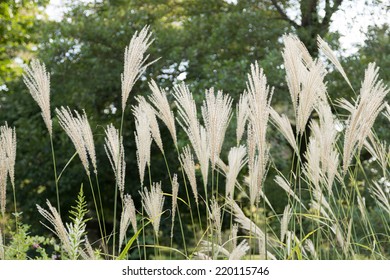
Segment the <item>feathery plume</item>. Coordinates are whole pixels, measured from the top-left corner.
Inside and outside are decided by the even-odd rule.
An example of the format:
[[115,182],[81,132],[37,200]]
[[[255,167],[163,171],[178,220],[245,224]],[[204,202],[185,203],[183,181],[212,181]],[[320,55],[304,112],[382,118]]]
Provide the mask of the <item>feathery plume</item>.
[[305,154],[306,161],[304,165],[304,173],[307,177],[314,185],[316,188],[320,188],[321,175],[320,158],[321,148],[318,143],[316,138],[311,136],[308,146],[307,150]]
[[281,236],[280,241],[283,242],[285,237],[288,230],[288,225],[290,220],[292,216],[292,210],[289,204],[285,207],[283,214],[281,222]]
[[318,35],[317,37],[317,41],[318,47],[323,53],[333,64],[336,68],[341,74],[345,80],[351,88],[353,91],[353,88],[341,64],[337,58],[332,50],[326,42]]
[[265,177],[269,155],[268,152],[268,147],[263,156],[256,154],[257,149],[256,140],[256,136],[254,132],[252,123],[250,122],[248,126],[248,141],[247,139],[248,145],[248,164],[249,174],[245,182],[249,188],[249,193],[248,197],[250,198],[250,202],[251,206],[254,206],[262,192],[261,189],[263,184],[263,180]]
[[7,175],[8,170],[7,165],[7,161],[3,147],[0,147],[0,208],[2,215],[2,217],[4,217],[6,208],[6,193]]
[[[339,105],[337,106],[339,107],[346,110],[350,113],[352,113],[355,109],[355,105],[354,105],[350,102],[344,98],[340,98],[335,101],[335,104]],[[356,104],[356,101],[355,102]]]
[[194,255],[194,259],[199,260],[212,260],[212,258],[206,254],[202,252],[194,252],[193,257]]
[[156,117],[156,113],[154,109],[146,100],[143,96],[137,96],[136,99],[139,103],[138,106],[134,107],[133,106],[133,110],[141,110],[145,112],[148,118],[150,130],[153,138],[162,153],[164,154],[163,144],[162,141],[158,124]]
[[122,111],[126,110],[125,109],[127,100],[132,89],[135,83],[143,73],[150,64],[154,63],[154,61],[146,65],[146,60],[148,59],[149,55],[144,56],[146,51],[153,41],[151,38],[152,33],[149,30],[149,26],[145,26],[140,32],[136,31],[131,40],[129,44],[125,49],[124,56],[124,71],[121,75],[122,97]]
[[52,135],[52,125],[50,105],[50,74],[46,70],[45,64],[41,63],[37,60],[33,59],[31,62],[30,67],[26,67],[25,72],[23,75],[23,79],[25,84],[29,90],[31,95],[41,109],[41,114],[51,137]]
[[306,209],[305,207],[297,195],[295,194],[290,185],[285,178],[279,175],[276,175],[274,180],[276,184],[280,186],[289,196],[291,196]]
[[302,82],[301,87],[302,88],[299,94],[299,101],[296,114],[297,114],[297,133],[303,133],[310,116],[317,103],[321,100],[326,101],[326,87],[323,80],[327,72],[322,62],[317,59],[311,66],[308,70],[308,72]]
[[175,99],[175,104],[178,109],[179,118],[177,119],[180,125],[186,133],[190,140],[192,145],[195,152],[198,157],[200,156],[200,125],[197,116],[197,110],[195,101],[192,94],[189,89],[188,86],[183,83],[174,87],[173,95]]
[[[207,259],[217,260],[219,255],[222,255],[228,258],[230,254],[228,250],[223,247],[222,245],[212,242],[204,240],[201,240],[201,245],[198,252],[197,251],[197,255],[203,257],[203,259]],[[207,256],[207,258],[204,258],[204,256]]]
[[283,35],[284,48],[282,54],[284,61],[284,66],[286,70],[286,79],[290,94],[295,114],[297,113],[299,95],[301,90],[301,84],[303,79],[307,74],[307,69],[305,65],[311,65],[313,61],[309,53],[306,48],[298,38],[296,35],[290,35]]
[[16,156],[16,135],[15,128],[9,128],[7,123],[0,127],[0,208],[2,216],[4,217],[6,208],[6,195],[7,175],[9,175],[11,183],[12,188],[15,189],[14,176],[14,172]]
[[137,231],[136,210],[135,209],[134,203],[130,195],[126,194],[123,198],[123,206],[120,223],[119,240],[119,248],[121,248],[125,235],[129,225],[130,225],[131,222],[134,232],[138,232]]
[[198,195],[196,178],[195,173],[195,166],[192,153],[189,146],[185,146],[187,147],[184,147],[183,152],[180,156],[180,161],[183,167],[188,179],[193,192],[196,204],[198,205]]
[[95,174],[97,172],[95,151],[93,142],[92,133],[84,110],[82,116],[76,111],[74,111],[75,115],[74,117],[68,106],[59,108],[61,109],[56,108],[55,110],[61,126],[67,134],[73,143],[84,167],[86,172],[89,177],[90,173],[89,168],[88,154],[91,159]]
[[224,95],[222,91],[218,91],[216,95],[215,95],[213,87],[208,90],[206,90],[205,99],[201,108],[203,118],[207,134],[207,138],[210,151],[210,158],[211,166],[214,170],[216,162],[219,157],[220,153],[222,149],[223,142],[228,125],[231,117],[232,111],[232,99],[228,95]]
[[265,174],[265,170],[263,170],[263,166],[261,157],[256,155],[255,158],[253,166],[249,169],[249,181],[248,179],[249,193],[250,205],[254,207],[259,200],[264,177],[263,174]]
[[290,256],[293,252],[294,245],[297,246],[298,246],[302,253],[302,255],[306,256],[307,255],[305,251],[304,247],[302,243],[293,231],[287,231],[286,234],[286,251],[288,256]]
[[265,235],[263,231],[253,222],[247,217],[245,215],[241,209],[235,201],[231,200],[230,199],[227,205],[231,207],[233,214],[235,218],[235,222],[237,222],[240,226],[241,224],[241,228],[249,232],[259,239],[260,243],[263,243],[265,246]]
[[83,138],[85,145],[87,151],[93,167],[94,169],[94,173],[97,174],[97,166],[96,155],[93,137],[92,131],[85,112],[83,109],[83,114],[81,117],[81,129]]
[[372,182],[374,183],[374,187],[372,187],[369,189],[372,196],[378,205],[385,211],[390,215],[390,197],[389,193],[385,192],[382,188],[377,182]]
[[229,260],[239,260],[244,256],[245,256],[247,252],[250,248],[250,247],[247,241],[245,240],[244,240],[236,247],[235,247],[229,255]]
[[324,182],[328,189],[329,194],[333,193],[332,192],[332,187],[335,176],[340,176],[337,170],[339,165],[339,155],[337,150],[335,146],[338,136],[338,132],[336,128],[338,122],[332,113],[329,105],[325,102],[320,102],[316,107],[319,117],[319,124],[313,120],[310,124],[311,129],[313,135],[309,138],[312,139],[313,137],[318,145],[318,150],[315,152],[319,153],[320,167],[321,175],[326,182]]
[[365,198],[360,196],[357,196],[358,209],[359,209],[362,219],[363,223],[364,221],[365,226],[367,226],[369,221],[367,217],[367,210],[365,202]]
[[303,133],[307,122],[314,107],[319,99],[326,100],[326,87],[323,81],[326,71],[324,65],[318,60],[313,61],[308,51],[301,41],[294,35],[285,35],[283,38],[285,47],[283,53],[284,64],[286,71],[286,79],[289,89],[296,117],[297,129],[297,133]]
[[248,168],[250,171],[254,169],[254,166],[256,154],[256,141],[253,128],[251,123],[248,124],[247,137],[247,142],[248,164]]
[[142,198],[142,204],[152,224],[156,235],[158,235],[158,234],[163,207],[164,202],[165,198],[164,199],[163,193],[161,189],[161,183],[154,183],[152,184],[150,192],[148,191],[146,187],[145,187],[143,192],[139,192]]
[[230,236],[229,237],[231,241],[232,246],[232,250],[234,250],[237,246],[238,230],[238,224],[234,224],[232,227]]
[[207,134],[206,129],[202,126],[200,126],[200,144],[199,148],[200,154],[200,158],[197,154],[200,165],[203,181],[204,186],[207,186],[208,179],[209,165],[209,160],[210,148],[207,141]]
[[390,121],[390,105],[386,103],[386,111],[383,113],[386,118]]
[[311,255],[313,258],[313,259],[317,260],[318,258],[317,252],[316,252],[314,244],[311,239],[306,239],[304,242],[304,248],[308,251],[309,251]]
[[167,94],[164,89],[158,87],[155,81],[153,80],[149,83],[149,87],[153,93],[147,97],[151,103],[152,103],[157,110],[158,113],[156,114],[164,123],[167,127],[172,137],[175,146],[177,147],[177,139],[174,114],[171,109],[168,101]]
[[241,145],[239,147],[235,147],[231,148],[231,149],[228,156],[228,160],[229,166],[228,171],[226,174],[226,197],[233,199],[234,193],[234,188],[237,177],[242,168],[244,167],[247,161],[246,157],[245,159],[246,154],[246,150],[245,146]]
[[388,163],[390,159],[390,146],[387,145],[386,141],[384,141],[376,140],[372,134],[372,132],[365,141],[364,146],[374,159],[377,160],[382,168],[384,175],[386,172]]
[[213,198],[210,203],[209,216],[217,236],[218,244],[222,244],[222,233],[221,214],[221,209],[217,202],[215,198]]
[[378,80],[378,75],[379,67],[376,67],[375,63],[370,63],[365,72],[365,77],[360,90],[360,98],[355,103],[354,109],[349,117],[345,134],[344,147],[343,166],[344,174],[347,170],[355,152],[361,149],[365,140],[370,133],[376,118],[385,106],[383,101],[389,90],[383,83],[382,80]]
[[120,192],[121,198],[124,199],[125,174],[126,168],[125,157],[123,143],[123,137],[119,135],[119,131],[110,123],[105,130],[106,137],[105,138],[105,143],[104,147],[108,158],[109,158],[110,163],[115,175],[117,185]]
[[200,125],[197,116],[197,110],[195,101],[192,94],[187,86],[183,82],[182,84],[175,86],[173,94],[178,111],[179,118],[177,118],[179,124],[183,129],[187,135],[189,139],[194,150],[195,154],[199,161],[201,169],[203,180],[204,185],[207,185],[208,176],[209,154],[209,149],[207,139],[207,135],[206,131],[204,127]]
[[9,128],[7,123],[4,124],[6,125],[1,126],[0,129],[2,152],[6,153],[5,154],[6,164],[12,187],[15,188],[15,178],[14,173],[16,157],[16,135],[15,128]]
[[[277,259],[271,253],[265,250],[266,249],[266,241],[264,232],[253,222],[248,218],[245,215],[241,209],[237,204],[235,201],[229,200],[227,204],[231,209],[235,218],[235,222],[237,222],[240,226],[241,224],[241,228],[251,233],[252,236],[257,238],[259,242],[260,252],[259,250],[260,254],[261,257],[265,257],[265,251],[267,252],[267,258],[272,259]],[[275,243],[271,239],[267,239],[267,244],[273,247],[275,247]]]
[[177,177],[177,174],[174,174],[172,181],[172,219],[171,234],[171,238],[173,238],[173,231],[175,218],[177,203],[178,193],[179,189],[179,185]]
[[266,140],[266,132],[269,118],[270,110],[270,105],[273,93],[273,89],[271,89],[267,84],[267,78],[263,73],[263,69],[260,69],[257,62],[251,65],[251,74],[248,74],[248,80],[247,85],[249,108],[249,116],[253,131],[256,138],[256,143],[258,151],[260,157],[266,158],[268,151]]
[[137,148],[137,161],[139,172],[141,185],[143,185],[145,169],[148,164],[150,167],[150,151],[152,140],[150,129],[149,122],[147,115],[143,110],[135,109],[134,108],[133,113],[135,117],[135,129],[136,127],[135,136],[135,140]]
[[248,76],[247,88],[249,107],[249,117],[248,138],[249,174],[251,183],[249,185],[251,205],[255,205],[254,204],[260,194],[263,182],[267,169],[269,155],[269,151],[266,139],[266,133],[270,111],[270,104],[274,90],[268,86],[266,77],[263,73],[263,69],[260,69],[257,62],[256,63],[251,65],[251,72]]
[[46,201],[47,205],[50,211],[50,212],[44,209],[38,205],[36,205],[38,211],[46,220],[50,222],[54,228],[55,229],[52,229],[44,224],[43,225],[45,226],[56,235],[60,240],[65,251],[70,255],[72,254],[72,247],[69,238],[68,233],[65,228],[61,218],[56,209],[52,206],[48,200]]
[[291,124],[287,116],[283,114],[283,115],[280,116],[271,106],[270,111],[271,119],[272,119],[275,125],[283,135],[291,146],[295,152],[298,156],[300,155],[298,147],[295,138],[291,125]]
[[236,107],[237,123],[236,134],[237,144],[238,146],[240,142],[244,133],[247,120],[248,120],[249,114],[248,94],[245,91],[244,93],[240,95],[239,101]]
[[89,241],[86,235],[85,237],[85,248],[84,257],[82,257],[86,260],[97,260],[97,258]]
[[338,223],[334,223],[330,228],[333,233],[335,234],[336,240],[339,245],[343,250],[344,252],[346,251],[345,249],[347,246],[347,241],[345,238],[344,233],[342,229]]

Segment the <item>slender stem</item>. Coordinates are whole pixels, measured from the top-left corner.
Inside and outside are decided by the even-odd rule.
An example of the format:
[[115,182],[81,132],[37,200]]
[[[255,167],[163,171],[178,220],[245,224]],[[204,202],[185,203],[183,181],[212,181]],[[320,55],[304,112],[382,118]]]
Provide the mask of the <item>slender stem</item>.
[[181,232],[184,248],[185,255],[188,256],[187,248],[186,243],[186,239],[184,235],[184,231],[181,217],[180,212],[180,210],[178,206],[177,209],[178,213],[180,228],[181,228]]
[[94,203],[95,205],[95,209],[98,221],[99,228],[101,237],[104,245],[105,245],[105,238],[103,234],[102,226],[101,224],[100,215],[97,203],[93,186],[91,178],[91,177],[88,173],[88,177],[90,185],[93,198]]
[[[116,228],[117,210],[117,206],[118,188],[118,184],[117,179],[115,184],[114,199],[114,208],[113,227],[113,233],[112,231],[113,239],[113,259],[115,256],[116,236]],[[121,116],[121,120],[119,134],[119,139],[123,138],[122,137],[123,130],[124,116],[124,110],[123,108]],[[120,143],[118,143],[119,147],[118,161],[119,163],[119,158],[121,151],[120,152],[121,147]]]
[[13,191],[14,206],[15,220],[15,227],[16,225],[15,229],[17,233],[18,231],[18,214],[17,210],[16,197],[16,192],[15,187],[16,186],[12,185]]
[[[95,173],[95,177],[97,186],[99,199],[101,215],[102,217],[103,231],[104,235],[104,239],[106,239],[107,235],[105,221],[105,217],[104,213],[102,200],[101,197],[100,187],[97,173]],[[105,244],[107,243],[105,242],[104,242]]]
[[59,215],[61,216],[60,203],[59,192],[58,181],[56,165],[55,152],[54,150],[53,139],[52,135],[50,135],[50,139],[52,154],[53,169],[54,173],[56,190],[57,202],[57,206]]

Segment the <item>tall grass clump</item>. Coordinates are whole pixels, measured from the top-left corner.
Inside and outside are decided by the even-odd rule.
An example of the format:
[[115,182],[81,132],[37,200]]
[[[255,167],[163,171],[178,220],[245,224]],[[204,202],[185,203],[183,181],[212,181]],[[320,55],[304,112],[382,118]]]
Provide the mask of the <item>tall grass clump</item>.
[[[134,117],[135,129],[130,139],[124,139],[123,126],[130,94],[134,85],[150,64],[147,49],[153,41],[149,26],[134,34],[124,53],[124,70],[121,76],[121,123],[109,124],[101,135],[105,136],[104,148],[115,177],[113,215],[108,218],[103,211],[107,205],[99,189],[96,154],[92,130],[85,114],[63,107],[54,110],[59,123],[74,145],[90,184],[96,216],[89,214],[87,202],[81,187],[76,203],[67,217],[60,212],[59,182],[54,154],[50,108],[50,78],[43,63],[34,60],[26,70],[24,80],[33,98],[38,104],[50,136],[57,197],[57,209],[48,200],[45,208],[37,205],[38,211],[49,225],[45,225],[59,241],[61,259],[122,259],[126,258],[217,259],[388,259],[390,255],[390,202],[389,187],[390,145],[376,135],[374,124],[378,117],[390,122],[390,106],[384,101],[390,89],[379,78],[380,69],[373,62],[367,66],[360,89],[355,89],[341,64],[324,39],[317,39],[319,49],[330,63],[312,57],[297,36],[285,34],[282,54],[292,113],[280,112],[271,106],[272,96],[280,94],[268,84],[268,79],[257,61],[250,65],[246,87],[235,105],[231,96],[219,89],[205,89],[203,103],[197,104],[188,84],[176,84],[171,91],[160,88],[154,80],[149,81],[150,93],[145,96],[135,96],[130,116]],[[16,155],[16,133],[6,125],[1,128],[0,147],[0,197],[2,217],[6,216],[6,189],[7,177],[11,178],[16,213],[16,189],[13,173]],[[355,100],[329,98],[326,79],[330,68],[339,71],[346,84],[357,96]],[[270,142],[270,130],[274,129],[284,137],[291,150],[290,171],[278,170],[271,147],[286,144]],[[137,163],[139,177],[126,180],[125,140],[136,142],[136,157],[132,160]],[[166,164],[168,182],[153,176],[153,158],[151,150],[155,143]],[[0,258],[11,256],[12,238],[5,235],[6,230],[3,226],[0,230]],[[368,153],[380,168],[381,179],[370,178],[367,172],[371,167],[361,159],[362,152]],[[99,226],[101,242],[88,242],[88,225],[96,218]],[[161,122],[168,130],[174,149],[167,150],[168,142],[160,133]],[[278,194],[285,205],[276,205],[270,197],[271,191]],[[235,140],[227,141],[229,129],[235,129]],[[24,232],[19,220],[15,226]],[[112,220],[112,227],[106,227],[107,220]],[[91,169],[95,175],[95,182],[91,178]],[[138,192],[141,201],[135,201]]]

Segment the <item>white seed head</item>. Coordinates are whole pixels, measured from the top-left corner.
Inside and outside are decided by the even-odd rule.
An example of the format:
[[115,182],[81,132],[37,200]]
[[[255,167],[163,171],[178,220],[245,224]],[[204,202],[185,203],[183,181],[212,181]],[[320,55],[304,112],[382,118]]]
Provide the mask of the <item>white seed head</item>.
[[23,75],[24,82],[29,90],[31,95],[36,102],[40,108],[42,112],[42,116],[50,135],[52,135],[52,125],[50,105],[50,74],[46,70],[45,64],[41,63],[35,59],[31,61],[30,67],[26,67],[25,72]]
[[135,129],[136,127],[135,136],[135,140],[137,148],[137,160],[140,178],[141,185],[143,185],[145,169],[148,164],[150,167],[150,152],[152,140],[150,129],[149,120],[147,114],[137,106],[133,108],[133,113],[135,117]]
[[51,205],[49,201],[47,199],[47,205],[49,209],[49,212],[38,205],[36,205],[39,213],[55,228],[53,229],[52,229],[45,225],[48,229],[52,231],[60,240],[62,244],[63,249],[70,255],[72,254],[72,248],[68,234],[60,216],[55,208]]
[[167,127],[171,135],[175,145],[177,148],[177,138],[176,133],[175,120],[174,115],[171,109],[168,101],[167,94],[164,89],[158,87],[155,81],[153,80],[149,84],[152,94],[148,96],[149,100],[157,110],[157,115],[164,123]]
[[75,117],[72,113],[68,107],[61,107],[60,109],[56,108],[55,110],[61,126],[64,130],[73,143],[84,167],[86,172],[89,177],[90,173],[89,168],[88,154],[92,162],[94,168],[94,172],[97,173],[96,161],[96,157],[93,139],[92,132],[85,113],[83,110],[83,115],[81,115],[76,111],[74,111]]
[[136,212],[135,208],[134,203],[130,195],[126,194],[123,198],[123,206],[120,223],[119,238],[119,248],[121,248],[125,235],[129,225],[130,225],[131,222],[134,232],[136,233],[138,229],[137,230]]
[[378,115],[386,105],[384,99],[389,91],[389,89],[383,84],[382,80],[378,80],[378,73],[379,69],[374,63],[370,63],[365,72],[365,78],[362,84],[359,98],[356,102],[353,110],[348,120],[345,134],[344,143],[343,167],[344,173],[347,171],[353,156],[356,151],[360,151],[366,139],[371,132],[371,129]]
[[173,232],[175,217],[176,213],[177,201],[178,197],[179,185],[177,177],[177,174],[174,174],[172,181],[172,221],[171,234],[171,238],[173,238]]
[[142,198],[142,203],[145,210],[153,226],[156,235],[158,235],[160,224],[161,217],[163,210],[163,206],[165,198],[164,199],[163,193],[161,187],[161,183],[153,183],[150,191],[145,187],[143,192],[139,192]]
[[231,149],[228,156],[228,161],[229,165],[227,174],[226,175],[226,197],[234,198],[234,189],[238,174],[245,165],[247,163],[246,154],[246,150],[245,146],[241,145],[242,146],[230,148]]
[[222,93],[222,91],[218,91],[216,96],[212,87],[210,90],[206,90],[205,97],[202,108],[201,109],[207,135],[207,140],[209,147],[211,167],[214,169],[217,160],[221,152],[224,138],[231,117],[232,111],[232,100],[229,96]]
[[187,147],[184,147],[183,152],[180,156],[180,160],[188,179],[195,199],[196,204],[198,204],[198,194],[196,178],[195,171],[195,165],[193,157],[191,150],[189,146],[185,146]]
[[105,132],[106,136],[105,139],[105,143],[104,147],[112,168],[114,172],[118,188],[120,192],[121,197],[123,200],[125,181],[125,175],[126,167],[124,150],[123,143],[123,137],[119,135],[118,130],[111,124],[107,126]]
[[124,70],[121,75],[122,91],[122,111],[126,110],[125,109],[127,100],[132,89],[135,83],[144,72],[151,63],[147,64],[145,63],[149,56],[144,54],[148,48],[153,41],[151,38],[152,33],[149,30],[149,26],[145,26],[140,32],[135,32],[129,44],[125,49],[124,56]]

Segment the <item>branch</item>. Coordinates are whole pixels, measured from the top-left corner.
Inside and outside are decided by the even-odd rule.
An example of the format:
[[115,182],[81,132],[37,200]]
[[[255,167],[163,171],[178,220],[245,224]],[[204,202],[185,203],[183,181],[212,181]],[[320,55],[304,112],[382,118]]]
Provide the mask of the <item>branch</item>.
[[271,0],[271,1],[273,5],[281,16],[283,20],[285,20],[289,22],[291,24],[296,28],[298,29],[301,26],[296,23],[296,22],[289,18],[285,12],[277,2],[276,0]]
[[326,0],[325,13],[325,15],[322,21],[321,26],[326,27],[326,28],[329,26],[331,17],[338,9],[341,4],[342,4],[343,0],[334,0],[334,3],[332,7],[330,5],[330,1],[328,0]]

